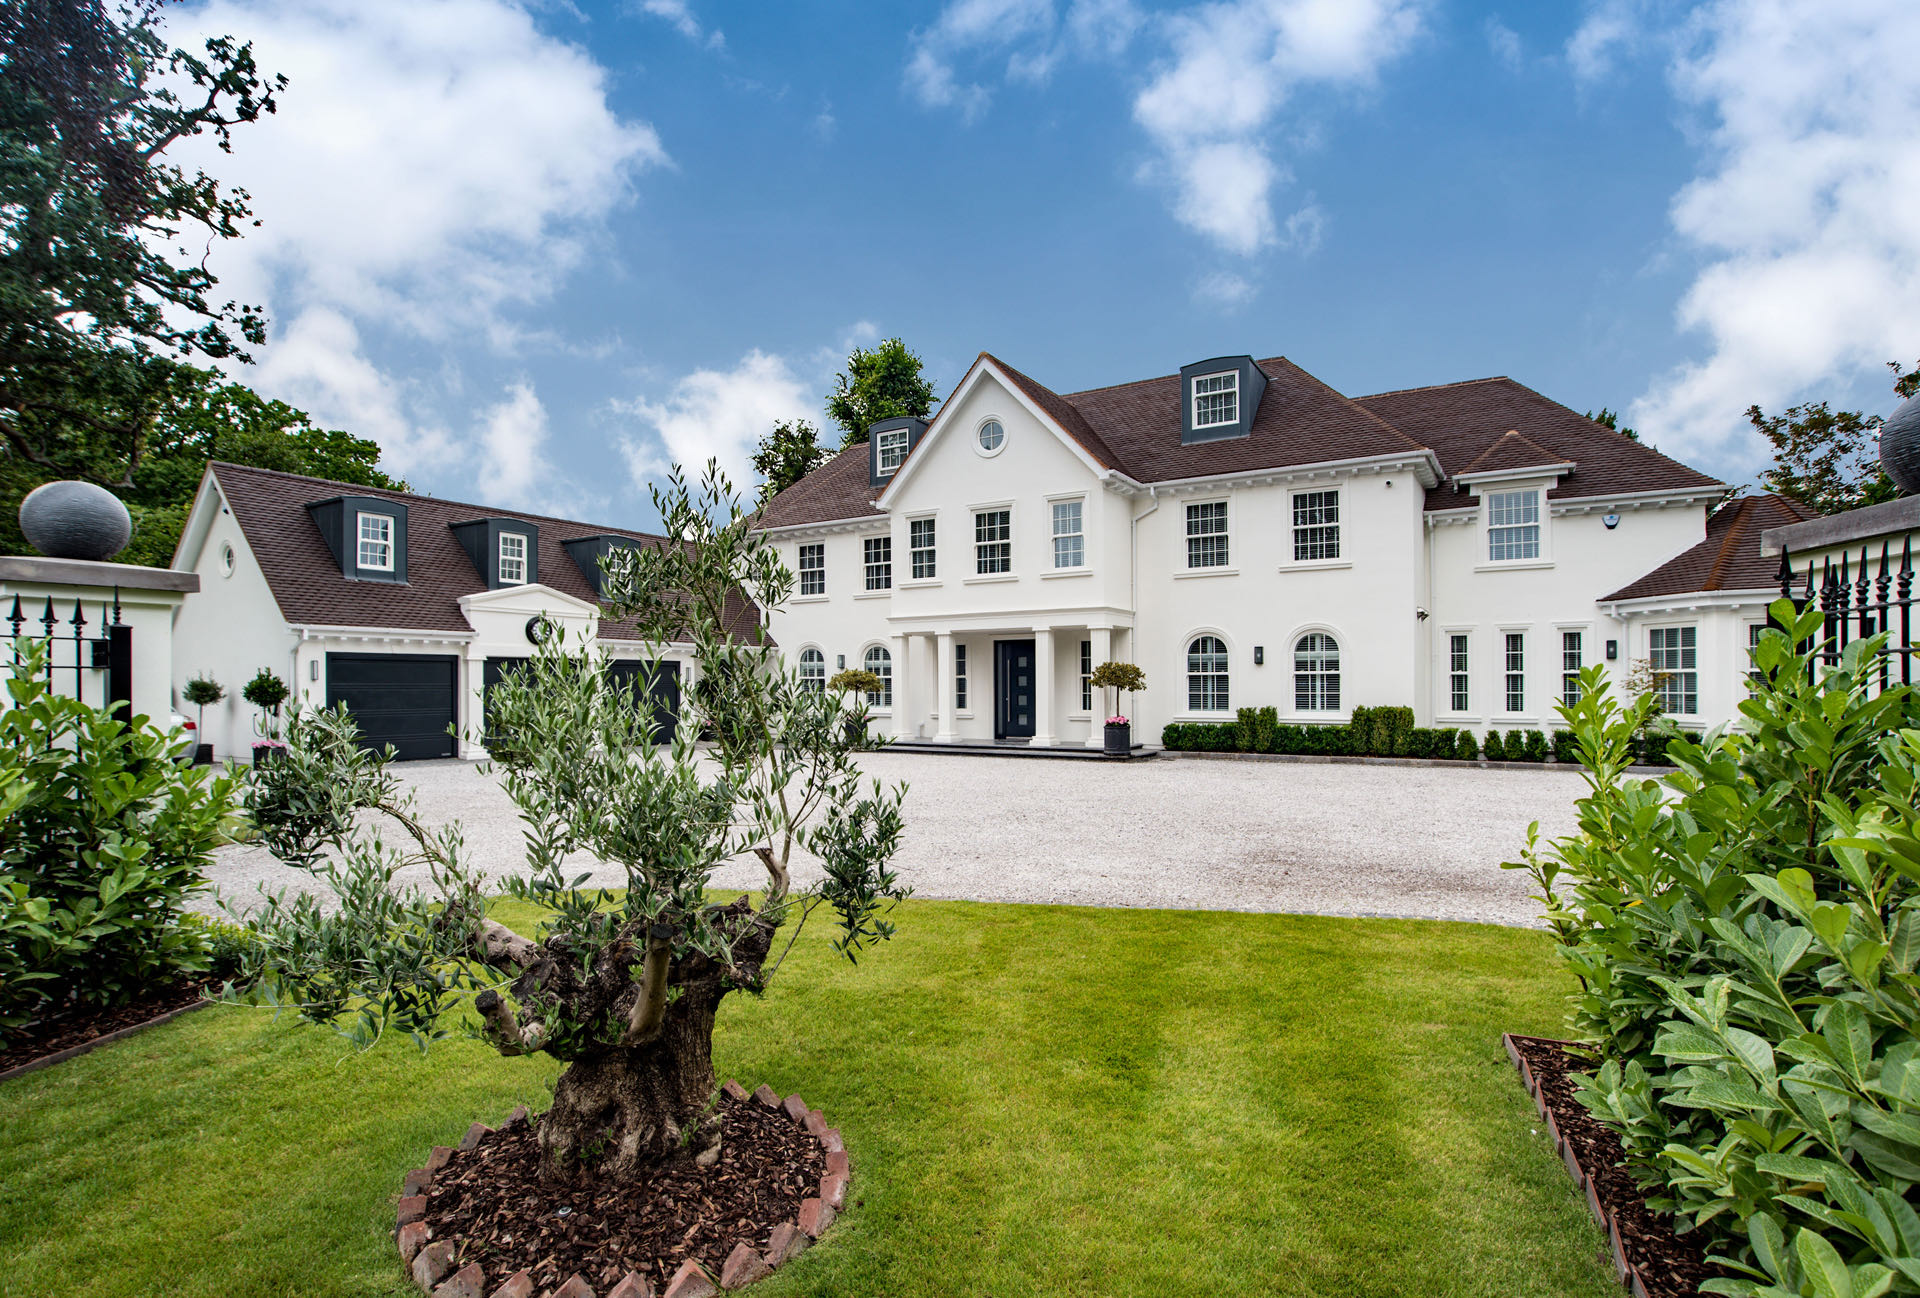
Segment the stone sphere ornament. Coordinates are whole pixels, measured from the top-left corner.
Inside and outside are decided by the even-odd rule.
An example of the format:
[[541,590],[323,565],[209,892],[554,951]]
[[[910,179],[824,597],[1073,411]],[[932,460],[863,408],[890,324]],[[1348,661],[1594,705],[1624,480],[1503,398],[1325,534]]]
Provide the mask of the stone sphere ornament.
[[26,495],[19,509],[19,523],[27,541],[45,557],[100,561],[111,559],[129,544],[133,523],[125,506],[111,491],[92,483],[68,480],[45,483]]
[[1905,494],[1920,494],[1920,393],[1903,402],[1883,424],[1880,431],[1880,459],[1885,472]]

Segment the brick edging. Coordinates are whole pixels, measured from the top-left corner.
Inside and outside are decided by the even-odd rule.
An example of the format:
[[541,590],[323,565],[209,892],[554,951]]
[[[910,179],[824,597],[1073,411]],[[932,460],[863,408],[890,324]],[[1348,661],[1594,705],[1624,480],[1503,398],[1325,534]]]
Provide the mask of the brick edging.
[[[1616,1277],[1636,1298],[1648,1298],[1648,1290],[1637,1268],[1625,1253],[1617,1224],[1599,1199],[1592,1179],[1585,1171],[1573,1146],[1561,1136],[1557,1123],[1539,1085],[1515,1043],[1517,1039],[1548,1041],[1542,1038],[1516,1038],[1515,1034],[1502,1033],[1502,1043],[1543,1119],[1550,1137],[1577,1190],[1582,1191],[1590,1213],[1606,1235],[1610,1245]],[[1549,1042],[1557,1046],[1567,1043]]]
[[[720,1089],[735,1102],[752,1100],[786,1115],[820,1141],[828,1165],[816,1195],[802,1201],[795,1220],[775,1226],[764,1254],[745,1238],[735,1244],[715,1276],[688,1257],[658,1295],[650,1280],[630,1271],[603,1298],[710,1298],[723,1290],[737,1290],[769,1276],[777,1268],[801,1254],[830,1227],[843,1208],[851,1173],[844,1142],[838,1130],[827,1127],[821,1111],[809,1109],[797,1093],[783,1099],[764,1083],[751,1093],[731,1078]],[[460,1239],[434,1240],[425,1219],[426,1197],[434,1178],[453,1156],[454,1147],[436,1146],[425,1167],[407,1173],[397,1211],[397,1248],[417,1287],[434,1298],[536,1298],[530,1273],[525,1269],[499,1279],[498,1286],[489,1292],[484,1268],[471,1260],[456,1270]],[[576,1273],[546,1293],[545,1298],[602,1298]],[[472,1150],[492,1129],[475,1121],[459,1144],[460,1151]],[[533,1121],[525,1105],[510,1112],[502,1130]]]
[[151,1019],[106,1033],[81,1043],[0,1072],[0,1082],[29,1074],[85,1054],[97,1048],[123,1039],[191,1012],[202,1009],[214,1002],[202,999],[167,1011]]

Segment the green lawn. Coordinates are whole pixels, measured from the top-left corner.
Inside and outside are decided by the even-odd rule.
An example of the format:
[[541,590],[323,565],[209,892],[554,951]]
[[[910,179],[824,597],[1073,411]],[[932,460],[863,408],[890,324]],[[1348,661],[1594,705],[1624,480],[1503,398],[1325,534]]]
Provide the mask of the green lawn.
[[[854,968],[836,960],[812,928],[766,998],[731,997],[722,1012],[715,1052],[722,1075],[802,1094],[843,1130],[856,1168],[849,1210],[821,1244],[755,1291],[764,1295],[887,1295],[1618,1295],[1601,1243],[1498,1044],[1502,1030],[1553,1034],[1567,987],[1542,933],[1456,924],[1259,915],[915,902],[900,908],[901,936]],[[394,1297],[410,1293],[391,1245],[392,1207],[403,1173],[478,1118],[496,1122],[517,1102],[543,1107],[554,1064],[502,1060],[474,1042],[451,1042],[423,1058],[403,1041],[351,1056],[331,1034],[255,1010],[214,1007],[64,1065],[0,1086],[0,1295]]]

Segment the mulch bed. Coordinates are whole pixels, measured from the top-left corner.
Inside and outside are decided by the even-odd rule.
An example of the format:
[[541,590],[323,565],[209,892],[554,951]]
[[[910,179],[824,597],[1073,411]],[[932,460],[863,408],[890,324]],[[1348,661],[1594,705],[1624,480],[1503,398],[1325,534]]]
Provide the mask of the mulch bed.
[[1675,1235],[1673,1218],[1649,1210],[1644,1193],[1624,1166],[1624,1151],[1616,1134],[1597,1121],[1579,1101],[1571,1074],[1591,1072],[1597,1063],[1568,1043],[1512,1035],[1509,1040],[1523,1058],[1561,1139],[1565,1142],[1588,1184],[1590,1208],[1594,1200],[1617,1232],[1619,1247],[1631,1269],[1627,1282],[1648,1298],[1684,1298],[1697,1294],[1703,1281],[1734,1274],[1707,1262],[1703,1251],[1690,1237]]
[[643,1180],[575,1188],[552,1186],[541,1179],[536,1135],[530,1125],[516,1122],[484,1136],[471,1151],[455,1152],[433,1181],[424,1218],[434,1239],[461,1239],[457,1266],[477,1260],[491,1277],[529,1270],[537,1292],[545,1292],[575,1273],[602,1293],[631,1269],[661,1289],[687,1258],[695,1259],[711,1274],[719,1274],[728,1253],[743,1239],[764,1250],[775,1227],[796,1220],[802,1201],[818,1194],[827,1161],[819,1139],[785,1114],[757,1102],[722,1095],[718,1111],[724,1125],[721,1157],[711,1169],[686,1161]]
[[202,999],[202,990],[209,985],[204,979],[174,981],[159,985],[140,998],[117,1008],[74,1007],[48,1016],[26,1027],[0,1054],[0,1074],[11,1072],[125,1029],[142,1026],[163,1015],[191,1006]]

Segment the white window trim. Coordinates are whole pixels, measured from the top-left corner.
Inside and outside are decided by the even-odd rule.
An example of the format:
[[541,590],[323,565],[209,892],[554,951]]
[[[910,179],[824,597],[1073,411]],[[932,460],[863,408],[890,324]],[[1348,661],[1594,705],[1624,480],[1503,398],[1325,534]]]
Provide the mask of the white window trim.
[[889,674],[887,678],[887,687],[889,702],[882,704],[868,704],[869,714],[873,716],[891,716],[893,708],[892,698],[897,697],[896,690],[900,668],[900,664],[892,661],[892,644],[880,641],[871,641],[862,646],[857,661],[861,669],[867,670],[868,654],[875,648],[885,650],[889,656]]
[[[496,561],[500,575],[500,580],[503,585],[528,585],[529,551],[528,536],[524,533],[502,531],[498,536]],[[506,551],[507,543],[510,539],[520,541],[521,553],[518,557],[520,568],[520,575],[517,579],[509,580],[505,575],[505,568],[508,558]]]
[[[907,457],[911,440],[907,428],[883,430],[874,435],[875,464],[878,476],[889,477],[899,469]],[[889,466],[885,463],[885,449],[897,436],[900,451],[899,458],[893,465]]]
[[[885,535],[862,537],[860,544],[861,583],[854,598],[869,598],[891,594],[894,585],[896,548],[893,543],[894,539],[890,533]],[[887,548],[887,557],[884,563],[876,563],[868,559],[868,547],[885,541]],[[873,578],[870,570],[877,567],[885,567],[887,584],[883,587],[872,587],[867,584]]]
[[[1551,520],[1552,512],[1548,494],[1553,484],[1549,481],[1518,481],[1490,484],[1478,494],[1478,561],[1473,569],[1478,572],[1547,569],[1554,567]],[[1540,544],[1538,557],[1525,559],[1493,560],[1491,556],[1491,495],[1535,491],[1539,498],[1539,522]]]
[[[971,504],[966,507],[966,530],[968,554],[974,565],[973,572],[964,577],[963,584],[980,584],[1019,579],[1016,539],[1019,533],[1018,512],[1014,501],[1008,500]],[[977,515],[984,512],[1004,511],[1008,514],[1009,569],[1002,573],[981,573],[978,569],[980,543],[977,539]]]
[[[997,415],[989,414],[977,420],[971,440],[974,452],[984,458],[992,458],[1000,454],[1005,448],[1010,437],[1005,419]],[[1002,432],[1001,440],[997,446],[990,448],[983,446],[980,439],[981,432],[988,423],[996,423],[1000,425]]]
[[[1499,626],[1495,630],[1494,664],[1496,689],[1492,700],[1500,704],[1499,709],[1485,709],[1488,724],[1496,728],[1508,728],[1521,723],[1536,724],[1541,714],[1538,708],[1539,694],[1537,687],[1538,647],[1533,624]],[[1510,633],[1524,636],[1522,678],[1527,708],[1520,712],[1508,712],[1505,707],[1507,693],[1506,638]],[[1557,688],[1559,681],[1557,664],[1551,679]],[[1556,687],[1550,695],[1557,701],[1559,694]],[[1557,642],[1553,647],[1557,656]]]
[[[1238,575],[1238,569],[1234,561],[1239,552],[1235,528],[1237,511],[1234,506],[1232,492],[1180,501],[1178,542],[1181,549],[1181,562],[1173,572],[1174,577]],[[1226,530],[1221,534],[1226,540],[1228,564],[1215,567],[1190,567],[1190,536],[1187,530],[1188,508],[1215,503],[1226,505]]]
[[[1694,687],[1695,709],[1694,713],[1662,712],[1663,716],[1669,717],[1679,726],[1701,726],[1706,715],[1706,690],[1703,678],[1708,674],[1702,664],[1708,660],[1704,650],[1704,620],[1696,617],[1666,619],[1645,624],[1642,640],[1647,662],[1652,666],[1653,644],[1653,633],[1657,630],[1693,628],[1695,632],[1695,664],[1692,670],[1695,677]],[[1654,692],[1657,697],[1659,691],[1657,686]]]
[[808,643],[802,645],[794,658],[794,672],[804,680],[802,659],[805,653],[810,650],[821,655],[821,675],[820,680],[823,693],[825,688],[825,682],[832,674],[828,657],[823,648],[817,644]]
[[[830,595],[826,589],[827,569],[827,547],[825,541],[796,543],[794,572],[796,580],[795,588],[796,594],[790,602],[794,603],[809,602],[820,602],[829,599]],[[816,546],[820,548],[821,562],[820,572],[822,588],[818,594],[803,594],[805,580],[801,566],[803,551],[810,546]]]
[[[901,581],[897,572],[894,584],[896,588],[906,585],[922,586],[939,584],[941,580],[940,530],[937,511],[924,511],[906,516],[905,525],[906,581]],[[913,526],[914,522],[931,522],[934,528],[934,542],[933,549],[934,575],[930,577],[913,577],[915,547],[913,543]]]
[[[1088,550],[1089,501],[1085,492],[1051,494],[1044,498],[1047,504],[1048,533],[1047,540],[1047,562],[1045,576],[1072,576],[1083,575],[1091,571],[1091,565],[1087,562]],[[1078,502],[1081,506],[1080,519],[1081,563],[1075,566],[1063,567],[1053,565],[1055,536],[1054,528],[1053,509],[1055,505]]]
[[[1564,702],[1564,681],[1567,673],[1564,664],[1564,634],[1568,632],[1579,632],[1582,636],[1582,670],[1596,664],[1595,652],[1597,648],[1604,655],[1604,645],[1597,642],[1594,624],[1587,622],[1563,622],[1553,624],[1557,668],[1555,680],[1563,688],[1555,689],[1554,700],[1556,704]],[[1554,721],[1560,721],[1556,708],[1551,714]]]
[[[1475,667],[1481,656],[1476,641],[1477,626],[1442,626],[1439,630],[1441,643],[1438,655],[1439,679],[1437,686],[1438,699],[1445,699],[1445,707],[1440,707],[1436,699],[1435,715],[1458,722],[1478,721],[1481,713],[1472,706],[1476,693]],[[1451,653],[1453,636],[1466,636],[1468,656],[1467,667],[1469,709],[1455,712],[1452,707],[1452,680]]]
[[[1281,648],[1286,668],[1284,694],[1285,708],[1278,709],[1282,716],[1292,722],[1303,724],[1320,721],[1336,724],[1351,718],[1352,707],[1350,686],[1350,643],[1337,628],[1324,623],[1311,623],[1294,628],[1289,632]],[[1332,639],[1340,660],[1339,668],[1341,703],[1340,708],[1328,710],[1304,710],[1297,707],[1297,671],[1296,648],[1301,639],[1310,634],[1322,634]]]
[[[1192,419],[1192,426],[1196,431],[1213,428],[1234,426],[1241,422],[1241,395],[1238,382],[1240,375],[1238,368],[1193,376],[1189,381],[1188,397]],[[1234,401],[1234,418],[1217,420],[1202,423],[1199,418],[1199,383],[1220,378],[1231,378]],[[1205,395],[1219,395],[1216,393],[1209,393]]]
[[[1347,533],[1348,516],[1345,486],[1307,486],[1288,490],[1286,495],[1285,538],[1280,567],[1284,572],[1352,567],[1352,562]],[[1301,495],[1334,493],[1339,517],[1335,525],[1340,556],[1332,559],[1300,560],[1293,558],[1297,528],[1293,521],[1295,501]],[[1229,522],[1231,527],[1232,516],[1230,509]]]
[[[372,511],[356,511],[355,536],[355,569],[359,570],[390,573],[395,571],[395,560],[397,520],[395,515]],[[386,540],[375,544],[384,544],[386,562],[377,564],[364,562],[362,546],[368,541],[364,533],[365,522],[371,519],[383,520],[386,525]]]
[[[1218,627],[1200,626],[1187,631],[1175,644],[1179,683],[1177,696],[1181,703],[1173,715],[1174,721],[1215,722],[1235,717],[1239,705],[1235,703],[1234,668],[1237,650],[1234,640]],[[1229,708],[1222,711],[1197,711],[1188,706],[1189,692],[1188,651],[1192,642],[1203,636],[1212,636],[1219,639],[1226,648]]]

